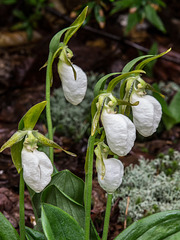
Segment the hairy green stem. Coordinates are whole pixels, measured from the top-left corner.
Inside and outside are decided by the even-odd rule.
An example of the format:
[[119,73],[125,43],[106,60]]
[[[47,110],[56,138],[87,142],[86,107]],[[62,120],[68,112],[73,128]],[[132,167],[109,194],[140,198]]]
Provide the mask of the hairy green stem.
[[87,154],[86,156],[85,173],[85,210],[85,240],[89,240],[90,238],[90,230],[91,212],[91,204],[92,186],[93,168],[94,149],[95,136],[94,134],[94,136],[90,136],[88,144]]
[[[51,81],[50,76],[51,76],[50,72],[52,71],[51,68],[52,67],[50,62],[51,58],[51,56],[49,55],[47,68],[46,75],[46,102],[47,100],[46,109],[46,115],[48,130],[48,138],[51,140],[53,140],[53,132],[52,123],[51,114],[50,101],[50,97]],[[51,146],[49,149],[49,157],[52,163],[54,162],[54,156],[53,149]]]
[[25,217],[24,202],[24,183],[23,172],[23,168],[20,173],[20,177],[19,192],[19,211],[20,219],[19,223],[20,233],[20,240],[25,240]]
[[112,194],[108,194],[106,208],[106,210],[104,224],[103,233],[102,240],[107,240],[108,235],[109,223],[111,210],[112,198],[113,195]]

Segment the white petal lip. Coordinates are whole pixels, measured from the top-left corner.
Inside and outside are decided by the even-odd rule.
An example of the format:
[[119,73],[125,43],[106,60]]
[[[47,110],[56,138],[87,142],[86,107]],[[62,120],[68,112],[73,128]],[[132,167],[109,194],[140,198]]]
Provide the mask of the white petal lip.
[[153,97],[149,95],[146,95],[141,97],[134,93],[131,96],[131,103],[133,103],[137,101],[139,101],[139,104],[136,106],[132,106],[133,117],[133,121],[135,125],[137,130],[142,136],[147,137],[152,135],[156,130],[158,126],[161,119],[162,113],[162,109],[160,103]]
[[51,175],[53,172],[53,168],[52,164],[50,160],[44,152],[41,152],[37,150],[35,150],[32,152],[30,152],[23,148],[22,152],[21,153],[22,160],[23,174],[24,180],[28,186],[32,188],[35,192],[39,193],[40,192],[48,185],[51,180]]
[[104,162],[106,170],[104,178],[102,179],[101,175],[98,172],[98,181],[100,185],[106,192],[110,194],[114,193],[121,184],[122,183],[122,179],[124,172],[124,167],[121,161],[114,158],[110,158],[108,159],[104,159]]
[[62,82],[62,86],[65,98],[72,104],[74,105],[78,105],[84,98],[86,93],[87,87],[87,77],[86,75],[81,68],[73,64],[73,66],[76,72],[76,79],[75,81],[74,74],[72,67],[68,65],[62,61],[60,61],[58,65],[58,71]]
[[133,147],[136,136],[136,132],[134,124],[133,124],[129,118],[121,114],[110,114],[104,109],[101,116],[102,123],[106,134],[106,137],[108,145],[112,152],[113,152],[119,156],[124,156],[128,154],[132,148]]

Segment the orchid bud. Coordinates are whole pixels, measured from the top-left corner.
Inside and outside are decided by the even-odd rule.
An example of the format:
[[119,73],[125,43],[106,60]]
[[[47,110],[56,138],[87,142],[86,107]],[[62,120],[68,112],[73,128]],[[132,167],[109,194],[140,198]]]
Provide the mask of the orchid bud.
[[123,165],[121,161],[114,158],[110,158],[108,159],[104,159],[105,170],[105,174],[103,178],[101,174],[101,173],[98,172],[98,181],[100,185],[106,192],[110,194],[114,193],[121,184],[122,182],[122,178],[124,173],[124,169]]
[[44,152],[41,152],[35,149],[34,151],[30,151],[25,148],[27,147],[23,147],[21,154],[22,162],[23,174],[24,180],[28,186],[38,193],[42,191],[49,183],[51,180],[51,175],[53,172],[53,168],[52,164],[50,160]]
[[133,103],[137,101],[139,101],[139,104],[136,106],[132,106],[133,117],[133,121],[135,125],[137,130],[142,136],[147,137],[152,135],[156,130],[158,126],[161,119],[162,113],[162,109],[160,103],[153,97],[149,95],[144,95],[144,96],[134,93],[132,93],[130,102]]
[[[85,95],[87,88],[87,77],[86,75],[81,68],[73,64],[72,65],[72,66],[60,60],[58,64],[58,71],[62,82],[62,86],[65,98],[72,104],[74,105],[78,105],[83,99]],[[76,72],[76,80],[75,78],[74,70]]]
[[136,136],[136,132],[134,124],[133,124],[129,118],[121,114],[108,113],[106,109],[104,109],[101,116],[102,123],[104,128],[108,145],[111,151],[119,156],[124,156],[128,154],[132,148],[133,147]]

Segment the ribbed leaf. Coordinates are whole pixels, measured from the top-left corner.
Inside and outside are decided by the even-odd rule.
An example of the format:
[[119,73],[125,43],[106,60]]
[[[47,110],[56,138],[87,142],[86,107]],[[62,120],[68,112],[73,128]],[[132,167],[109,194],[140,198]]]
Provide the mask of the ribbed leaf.
[[180,210],[171,210],[173,211],[169,211],[157,213],[150,216],[142,219],[136,222],[131,225],[116,237],[115,240],[150,240],[148,239],[155,240],[159,240],[164,239],[173,240],[177,239],[177,234],[179,237],[180,231]]

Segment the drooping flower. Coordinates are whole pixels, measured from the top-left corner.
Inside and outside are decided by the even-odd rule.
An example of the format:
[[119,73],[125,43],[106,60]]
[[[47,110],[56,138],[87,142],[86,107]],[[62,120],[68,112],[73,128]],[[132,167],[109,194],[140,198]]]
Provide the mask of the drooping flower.
[[49,183],[51,180],[51,175],[53,172],[53,168],[52,164],[50,160],[44,152],[41,152],[35,149],[36,150],[30,151],[25,148],[27,147],[23,147],[21,154],[22,162],[23,174],[24,180],[28,186],[38,193],[42,191]]
[[[73,64],[72,65],[69,65],[63,61],[60,60],[58,64],[58,72],[62,82],[62,86],[65,98],[72,104],[74,105],[78,105],[83,99],[85,95],[87,88],[87,77],[86,75],[81,68]],[[76,73],[76,80],[74,74],[73,67]]]
[[98,181],[100,185],[106,192],[110,194],[114,193],[121,184],[122,183],[122,179],[124,172],[124,167],[121,161],[114,158],[111,158],[107,159],[103,159],[105,167],[105,174],[103,178],[100,171],[98,171]]
[[158,126],[161,119],[162,113],[162,109],[160,103],[153,97],[149,95],[145,95],[134,93],[131,94],[131,100],[130,98],[131,103],[133,103],[137,101],[139,101],[139,104],[136,106],[132,106],[133,117],[133,121],[135,125],[137,130],[142,136],[147,137],[152,135],[156,130]]
[[104,109],[101,116],[102,123],[104,128],[108,145],[111,151],[119,156],[124,156],[128,154],[132,148],[133,147],[136,136],[136,132],[134,124],[133,124],[129,118],[121,114],[109,113],[108,113],[106,109]]

